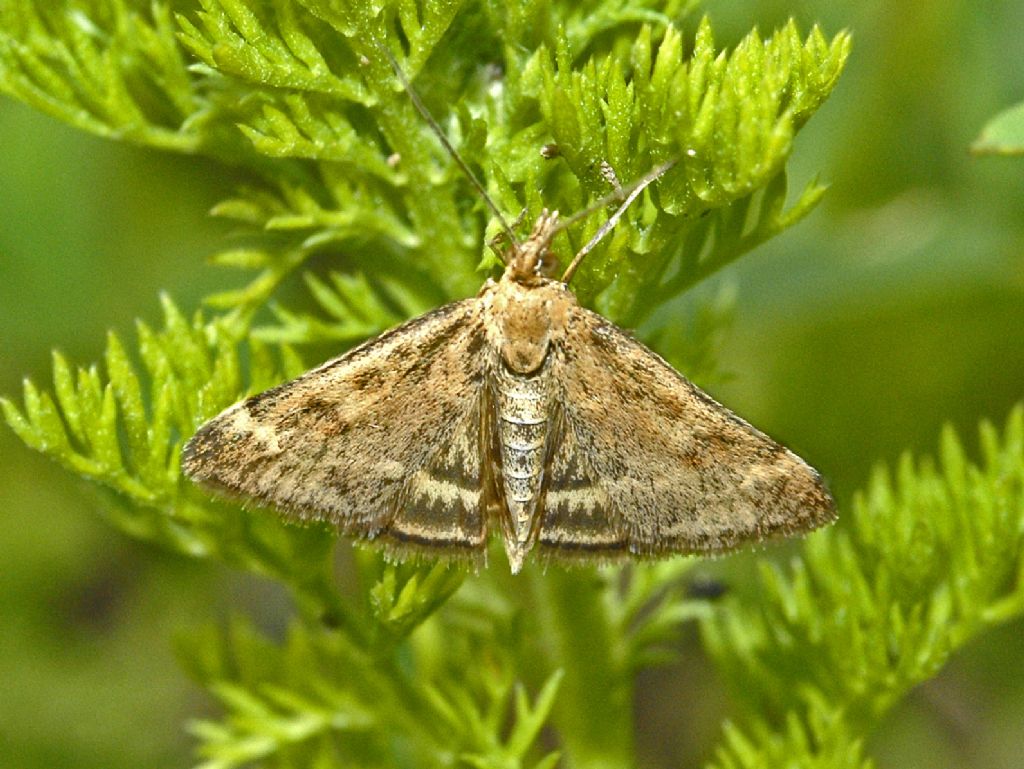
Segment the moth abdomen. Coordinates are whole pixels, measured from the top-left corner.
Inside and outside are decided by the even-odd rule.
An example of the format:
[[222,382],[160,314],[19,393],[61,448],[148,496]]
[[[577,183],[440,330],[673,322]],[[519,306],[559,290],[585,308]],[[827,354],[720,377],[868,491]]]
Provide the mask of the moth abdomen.
[[541,496],[550,435],[552,404],[550,381],[546,367],[530,376],[517,375],[500,364],[495,379],[495,424],[500,456],[501,478],[499,492],[504,499],[502,524],[508,556],[515,569],[531,548],[536,537],[539,514],[538,503]]

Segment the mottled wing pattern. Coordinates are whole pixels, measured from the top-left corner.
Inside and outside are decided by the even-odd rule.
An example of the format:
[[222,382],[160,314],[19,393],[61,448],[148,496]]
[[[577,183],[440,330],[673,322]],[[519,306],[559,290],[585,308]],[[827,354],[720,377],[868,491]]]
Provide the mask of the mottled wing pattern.
[[494,499],[494,487],[485,474],[488,469],[481,452],[484,411],[482,393],[478,390],[465,396],[472,401],[470,411],[457,423],[449,440],[434,447],[425,464],[407,479],[395,506],[397,512],[381,535],[392,549],[476,549],[482,559],[486,545],[488,509]]
[[[541,533],[542,543],[568,548],[594,543],[591,550],[611,556],[623,551],[638,555],[665,552],[714,552],[768,537],[810,530],[834,519],[834,505],[818,474],[801,459],[730,412],[677,373],[666,361],[599,315],[582,308],[573,308],[565,344],[556,353],[551,373],[561,388],[565,439],[553,455],[548,500],[569,494],[566,505],[549,504],[546,512],[557,535]],[[600,536],[608,537],[606,548],[598,546]],[[601,534],[599,521],[606,520],[607,530]]]
[[541,552],[548,551],[553,555],[583,560],[592,555],[608,555],[628,552],[628,536],[620,516],[611,504],[607,493],[599,483],[579,444],[576,431],[568,424],[564,409],[560,407],[553,420],[554,428],[549,441],[550,447],[542,500],[539,506],[542,511],[537,545]]
[[348,534],[381,539],[398,550],[424,545],[454,551],[481,548],[486,536],[481,504],[480,426],[484,336],[478,300],[471,299],[447,305],[410,321],[291,381],[237,404],[200,428],[183,452],[183,470],[200,483],[273,506],[301,520],[326,520]]

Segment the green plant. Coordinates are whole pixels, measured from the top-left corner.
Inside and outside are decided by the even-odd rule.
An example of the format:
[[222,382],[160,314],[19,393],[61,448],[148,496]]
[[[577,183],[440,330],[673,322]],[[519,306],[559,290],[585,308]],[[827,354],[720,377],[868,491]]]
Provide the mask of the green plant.
[[[717,606],[685,596],[686,559],[607,570],[531,569],[515,579],[495,568],[476,575],[433,565],[386,565],[372,550],[353,550],[356,589],[342,592],[333,577],[338,543],[326,530],[286,526],[272,515],[212,499],[179,477],[178,451],[197,425],[229,404],[306,368],[303,345],[348,345],[447,300],[472,294],[496,264],[483,246],[499,229],[400,89],[380,46],[389,48],[508,218],[546,206],[574,212],[611,191],[601,163],[629,182],[669,158],[680,159],[587,261],[574,284],[581,301],[654,339],[675,364],[704,380],[715,377],[714,335],[729,307],[716,300],[701,304],[691,337],[670,333],[656,309],[805,216],[824,192],[813,182],[787,207],[786,163],[795,135],[834,87],[849,50],[848,36],[799,35],[792,22],[765,39],[753,32],[730,52],[717,51],[707,19],[683,35],[691,3],[346,2],[342,0],[203,0],[195,11],[166,2],[84,1],[6,3],[0,25],[0,88],[84,130],[240,166],[252,180],[213,212],[246,228],[246,244],[214,255],[213,263],[249,272],[245,285],[207,298],[207,311],[185,314],[165,297],[162,329],[139,323],[136,351],[111,334],[103,366],[76,368],[55,353],[52,394],[26,383],[22,406],[2,400],[5,419],[24,442],[94,483],[111,523],[131,535],[176,551],[268,576],[290,588],[298,609],[284,642],[273,643],[244,621],[181,644],[186,667],[222,705],[221,717],[193,723],[204,767],[381,765],[628,766],[633,761],[632,706],[634,673],[666,658],[681,624],[699,619],[708,649],[749,707],[738,726],[727,726],[719,766],[860,766],[865,731],[912,685],[935,674],[951,651],[988,626],[1024,612],[1023,536],[1024,418],[1015,411],[1003,438],[983,429],[984,463],[970,464],[950,432],[942,440],[942,471],[906,459],[894,483],[883,474],[852,506],[847,527],[814,534],[788,568],[764,567],[761,603],[735,597]],[[278,304],[279,288],[300,273],[310,296],[300,307]],[[595,215],[558,244],[563,258],[601,226]],[[538,151],[549,142],[559,149],[553,160]]]
[[988,121],[970,149],[977,154],[1018,155],[1024,154],[1024,102],[1002,111]]

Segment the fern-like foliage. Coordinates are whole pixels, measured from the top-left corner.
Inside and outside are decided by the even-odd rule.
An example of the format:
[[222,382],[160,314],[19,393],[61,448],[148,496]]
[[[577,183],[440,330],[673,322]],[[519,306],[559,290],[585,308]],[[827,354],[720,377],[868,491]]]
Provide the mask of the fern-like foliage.
[[[22,403],[0,400],[6,421],[26,444],[96,484],[111,522],[135,538],[265,575],[288,586],[300,610],[284,641],[269,641],[243,622],[182,646],[188,668],[223,706],[223,717],[193,724],[205,767],[386,765],[508,767],[632,765],[632,682],[636,670],[667,658],[681,623],[706,615],[709,607],[684,595],[687,559],[609,571],[534,571],[515,579],[497,570],[471,575],[439,565],[385,565],[373,551],[354,551],[355,593],[342,594],[335,581],[336,540],[323,529],[285,526],[273,514],[211,499],[179,476],[179,448],[200,423],[235,401],[296,374],[308,363],[290,345],[330,342],[346,346],[444,301],[473,294],[497,262],[483,244],[501,231],[398,84],[385,52],[391,52],[510,222],[523,210],[525,228],[543,207],[576,212],[670,159],[679,161],[634,206],[585,264],[574,285],[582,301],[662,342],[666,355],[704,380],[717,376],[713,339],[728,312],[728,296],[700,303],[691,335],[670,334],[650,312],[805,216],[823,194],[816,183],[797,193],[788,208],[785,165],[796,133],[833,90],[849,50],[849,36],[800,35],[792,23],[765,38],[753,32],[731,51],[716,49],[709,21],[696,22],[692,38],[681,32],[692,2],[429,0],[203,0],[187,3],[168,0],[25,0],[4,4],[0,20],[0,90],[87,131],[238,166],[249,182],[212,211],[238,225],[238,238],[210,261],[248,276],[207,300],[207,313],[184,314],[167,298],[159,330],[140,323],[135,349],[111,334],[102,366],[75,367],[55,353],[52,391],[26,383]],[[574,226],[555,246],[564,260],[597,230],[602,214]],[[846,713],[793,721],[782,739],[806,739]],[[299,272],[309,295],[300,307],[279,304],[279,289]],[[758,745],[735,730],[730,745]]]
[[776,766],[775,759],[784,754],[792,767],[861,767],[860,743],[866,731],[913,687],[937,674],[953,652],[988,628],[1024,615],[1024,407],[1016,408],[1001,436],[991,424],[981,425],[981,463],[971,463],[952,428],[942,434],[939,465],[905,456],[894,474],[879,468],[867,490],[855,498],[848,528],[815,533],[787,568],[764,566],[759,579],[756,603],[735,601],[702,623],[708,648],[755,717],[748,732],[731,725],[716,764],[724,769]]
[[186,56],[176,37],[177,30],[171,6],[164,4],[127,3],[102,1],[81,3],[4,2],[0,31],[0,82],[4,91],[45,112],[82,129],[110,138],[125,139],[165,149],[194,152],[213,141],[200,120],[194,120],[204,109],[203,99],[196,89]]
[[[478,288],[484,211],[448,159],[398,86],[383,51],[390,49],[444,122],[469,164],[481,170],[493,195],[512,219],[524,208],[533,216],[544,206],[572,211],[614,190],[599,169],[608,164],[625,184],[672,156],[681,161],[588,263],[577,284],[581,297],[618,321],[636,326],[649,310],[798,220],[814,206],[823,190],[812,183],[787,210],[784,166],[794,134],[832,90],[848,53],[849,38],[841,34],[829,43],[816,28],[803,40],[792,23],[765,40],[753,32],[730,55],[716,51],[709,22],[701,23],[688,58],[672,21],[685,10],[676,4],[513,4],[501,7],[460,2],[362,4],[288,0],[267,4],[228,0],[204,0],[198,13],[178,13],[168,4],[95,0],[77,4],[18,2],[1,27],[0,88],[88,131],[198,153],[250,167],[265,180],[214,210],[249,227],[259,246],[232,249],[213,261],[259,271],[250,285],[210,298],[214,307],[235,309],[244,321],[270,298],[279,282],[317,252],[342,251],[354,280],[385,276],[421,306],[469,294]],[[353,328],[291,313],[282,314],[280,337],[351,339]],[[580,245],[601,223],[596,216],[572,237]],[[561,159],[547,161],[537,150],[547,142],[558,146]]]
[[[59,352],[54,353],[53,395],[25,381],[23,410],[18,410],[8,399],[0,399],[0,406],[9,425],[28,446],[46,453],[70,471],[97,483],[105,495],[104,509],[112,523],[130,535],[196,557],[213,558],[280,579],[292,586],[323,613],[332,608],[335,598],[330,579],[332,537],[316,528],[289,530],[273,517],[245,512],[237,505],[215,501],[182,480],[178,467],[180,448],[197,424],[235,401],[242,389],[238,339],[220,325],[204,323],[201,314],[188,321],[168,298],[163,298],[165,325],[159,331],[138,323],[138,363],[132,360],[118,336],[108,335],[105,359],[106,378],[97,366],[73,368]],[[261,390],[279,381],[285,373],[298,373],[303,366],[287,348],[278,357],[256,342],[248,348],[249,386]]]

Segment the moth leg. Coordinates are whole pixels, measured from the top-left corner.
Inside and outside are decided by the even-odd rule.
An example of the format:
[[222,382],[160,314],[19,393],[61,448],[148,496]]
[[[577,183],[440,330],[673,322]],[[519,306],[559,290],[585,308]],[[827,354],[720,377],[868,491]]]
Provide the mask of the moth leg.
[[511,230],[501,230],[487,242],[487,246],[492,250],[503,264],[506,260],[505,248],[514,247],[517,245],[512,241],[509,233],[520,226],[524,220],[527,213],[527,209],[523,208],[515,219],[509,226]]

